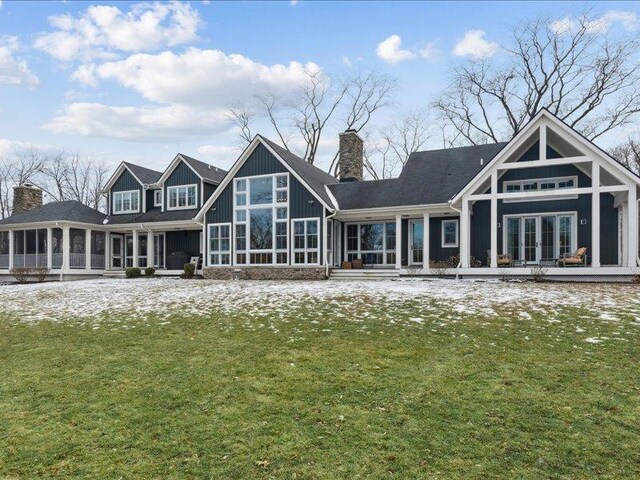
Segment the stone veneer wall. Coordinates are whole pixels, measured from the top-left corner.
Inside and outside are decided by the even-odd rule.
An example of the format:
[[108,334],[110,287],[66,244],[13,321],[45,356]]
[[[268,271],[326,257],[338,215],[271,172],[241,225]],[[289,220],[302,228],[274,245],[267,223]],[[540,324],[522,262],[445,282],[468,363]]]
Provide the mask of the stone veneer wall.
[[13,188],[13,204],[12,215],[14,215],[39,207],[43,205],[43,191],[35,186],[27,185],[22,185]]
[[326,280],[325,267],[307,267],[303,268],[291,267],[206,267],[202,270],[204,279],[227,280],[235,279],[242,280]]
[[341,181],[363,181],[363,141],[354,130],[348,130],[339,134],[339,177]]

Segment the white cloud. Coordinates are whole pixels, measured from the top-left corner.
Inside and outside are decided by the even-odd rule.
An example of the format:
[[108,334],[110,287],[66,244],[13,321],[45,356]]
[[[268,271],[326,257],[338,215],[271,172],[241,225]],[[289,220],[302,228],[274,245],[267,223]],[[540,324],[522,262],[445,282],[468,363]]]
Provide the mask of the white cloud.
[[73,133],[82,135],[112,138],[135,141],[155,141],[178,140],[190,137],[195,137],[217,133],[230,128],[224,111],[203,111],[181,106],[143,107],[118,107],[95,103],[73,103],[65,106],[62,112],[43,127],[55,133]]
[[148,54],[135,54],[121,61],[109,62],[98,65],[91,64],[82,66],[72,75],[75,79],[86,85],[96,85],[99,80],[114,80],[123,86],[137,91],[148,100],[161,103],[188,105],[202,108],[227,106],[250,99],[256,94],[267,91],[278,93],[287,93],[305,79],[305,69],[320,70],[316,64],[308,63],[291,62],[287,65],[277,64],[265,65],[238,54],[227,55],[219,50],[203,50],[195,48],[190,48],[179,54],[167,51],[156,55]]
[[416,54],[411,51],[402,49],[401,46],[402,41],[400,36],[394,34],[388,37],[377,45],[376,52],[377,56],[386,62],[393,64],[399,63],[399,62],[416,58]]
[[423,47],[419,50],[419,54],[425,59],[430,60],[437,58],[440,52],[436,45],[436,42],[430,42]]
[[290,0],[290,5],[292,6],[296,6],[299,2],[299,0]]
[[141,3],[132,5],[128,12],[123,12],[118,7],[103,5],[92,5],[76,17],[69,15],[55,15],[48,18],[49,23],[55,30],[51,32],[39,34],[34,43],[35,47],[62,61],[84,60],[95,58],[114,58],[117,52],[135,52],[150,51],[191,42],[197,38],[197,30],[201,22],[198,12],[187,3],[171,2],[169,3]]
[[[614,24],[621,24],[624,29],[628,31],[634,31],[638,29],[639,24],[636,12],[630,11],[620,11],[610,10],[601,16],[585,23],[587,32],[592,33],[607,33]],[[555,21],[550,24],[550,29],[557,34],[564,34],[576,30],[581,26],[577,19],[566,17]]]
[[470,30],[465,33],[464,37],[458,40],[454,48],[453,53],[457,56],[469,56],[474,59],[481,59],[493,56],[497,51],[499,47],[498,43],[486,41],[485,38],[486,32],[482,30]]
[[197,150],[200,159],[211,163],[224,169],[229,169],[240,155],[241,149],[234,146],[212,145],[201,145]]
[[4,1],[0,0],[0,9],[2,9],[3,2]]
[[13,55],[19,48],[19,43],[16,37],[10,36],[0,36],[0,84],[9,85],[35,87],[39,85],[40,81],[28,68],[26,61],[17,58]]

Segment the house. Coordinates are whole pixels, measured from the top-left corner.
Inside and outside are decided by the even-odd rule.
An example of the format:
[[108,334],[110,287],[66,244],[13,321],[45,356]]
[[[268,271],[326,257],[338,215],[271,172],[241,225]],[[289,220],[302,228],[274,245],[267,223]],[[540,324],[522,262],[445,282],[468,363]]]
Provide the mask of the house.
[[[629,279],[638,274],[638,189],[640,178],[550,113],[542,109],[510,142],[412,153],[398,179],[363,181],[363,142],[353,130],[340,133],[339,174],[337,179],[258,134],[227,173],[179,154],[163,174],[123,162],[108,183],[109,216],[73,203],[46,205],[0,220],[0,270],[7,274],[13,265],[49,265],[53,272],[99,274],[134,265],[144,267],[152,262],[161,272],[176,273],[187,256],[203,255],[202,274],[207,278],[315,279],[354,274],[379,276],[432,275],[440,272],[436,262],[457,259],[449,272],[465,277],[530,276],[535,268],[544,267],[549,278],[594,279]],[[579,266],[563,267],[557,261],[582,247],[587,250]],[[365,269],[355,272],[341,269],[343,263],[361,259]]]

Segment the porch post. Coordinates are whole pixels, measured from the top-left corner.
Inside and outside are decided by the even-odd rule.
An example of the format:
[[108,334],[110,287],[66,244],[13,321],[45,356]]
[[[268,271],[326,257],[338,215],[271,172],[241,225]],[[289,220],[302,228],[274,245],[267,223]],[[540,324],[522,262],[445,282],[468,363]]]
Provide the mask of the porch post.
[[104,266],[104,270],[109,270],[111,267],[111,236],[110,238],[111,233],[107,230],[105,233],[105,253]]
[[154,267],[154,233],[152,230],[148,230],[147,233],[147,267]]
[[424,213],[423,216],[423,270],[430,270],[430,213]]
[[638,247],[638,211],[636,186],[632,184],[629,188],[628,199],[628,232],[627,236],[628,240],[628,248],[627,261],[629,267],[637,267]]
[[15,248],[14,237],[14,232],[13,230],[9,230],[9,270],[11,270],[14,266],[14,252]]
[[463,196],[460,223],[460,250],[461,268],[469,268],[469,256],[470,252],[469,245],[469,201]]
[[62,244],[63,260],[61,270],[66,270],[70,269],[70,226],[63,226],[63,240]]
[[132,263],[133,267],[138,267],[138,231],[134,229],[132,232],[133,242],[133,247],[132,245],[133,250],[132,255]]
[[47,230],[47,239],[46,243],[47,251],[47,269],[50,270],[52,269],[53,250],[52,239],[52,227],[48,227]]
[[592,254],[591,267],[600,267],[600,167],[598,163],[594,161],[592,164],[592,204],[591,208],[592,212],[591,227],[591,242]]
[[[497,200],[498,188],[497,175],[497,171],[493,171],[491,175],[491,192],[490,223],[490,268],[497,268],[498,249],[497,234],[498,215]],[[541,134],[543,128],[546,133],[544,125],[541,129]]]
[[396,215],[396,251],[395,264],[395,268],[399,270],[402,266],[402,240],[403,242],[402,235],[402,219],[401,215]]
[[85,229],[85,270],[89,270],[92,268],[91,263],[91,238],[92,230],[90,229]]

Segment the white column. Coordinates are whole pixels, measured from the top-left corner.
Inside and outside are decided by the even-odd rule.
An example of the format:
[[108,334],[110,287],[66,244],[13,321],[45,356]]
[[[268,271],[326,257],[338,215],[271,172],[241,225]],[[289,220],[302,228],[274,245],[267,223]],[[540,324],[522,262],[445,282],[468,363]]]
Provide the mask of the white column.
[[591,244],[592,254],[591,267],[600,267],[600,168],[599,164],[594,161],[592,164],[592,204],[591,208],[592,212],[591,227]]
[[154,267],[154,233],[152,230],[148,230],[147,233],[147,267]]
[[490,228],[490,268],[497,268],[498,246],[498,234],[497,230],[498,220],[498,207],[497,196],[498,192],[497,171],[493,171],[491,175],[491,185]]
[[635,185],[630,185],[628,197],[628,232],[627,236],[628,240],[628,249],[627,258],[628,266],[633,267],[637,266],[638,248],[638,211],[636,187]]
[[14,252],[15,248],[14,239],[14,231],[10,229],[9,234],[9,270],[13,269],[14,263]]
[[461,268],[469,268],[469,258],[470,254],[469,241],[469,201],[463,197],[462,202],[460,225],[460,248]]
[[66,270],[70,269],[70,247],[71,249],[70,240],[70,226],[63,226],[63,240],[62,245],[63,259],[62,266],[61,270]]
[[402,265],[402,219],[401,215],[396,215],[396,248],[395,269],[401,269]]
[[110,232],[105,232],[105,261],[104,265],[105,265],[104,269],[108,271],[111,267],[111,236]]
[[47,231],[47,239],[46,243],[47,253],[47,269],[51,270],[52,268],[53,250],[52,239],[53,241],[52,228],[48,226]]
[[90,271],[91,267],[91,236],[92,230],[90,229],[85,229],[85,269]]
[[137,230],[133,230],[133,247],[132,257],[133,265],[134,267],[138,267],[138,232]]
[[430,261],[429,263],[430,255],[430,217],[429,213],[424,213],[423,216],[423,269],[428,270],[430,269]]

